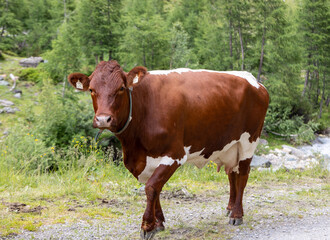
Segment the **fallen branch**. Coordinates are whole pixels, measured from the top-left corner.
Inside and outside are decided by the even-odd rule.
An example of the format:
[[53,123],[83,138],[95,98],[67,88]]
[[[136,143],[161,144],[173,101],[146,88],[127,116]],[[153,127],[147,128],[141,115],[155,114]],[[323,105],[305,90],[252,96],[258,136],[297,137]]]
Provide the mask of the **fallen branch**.
[[9,91],[13,91],[15,88],[16,87],[17,77],[15,77],[12,73],[9,75],[10,77],[13,81],[14,82],[13,85]]
[[277,136],[285,137],[296,138],[298,137],[298,134],[282,134],[275,132],[274,132],[270,130],[267,130],[265,131],[273,134]]

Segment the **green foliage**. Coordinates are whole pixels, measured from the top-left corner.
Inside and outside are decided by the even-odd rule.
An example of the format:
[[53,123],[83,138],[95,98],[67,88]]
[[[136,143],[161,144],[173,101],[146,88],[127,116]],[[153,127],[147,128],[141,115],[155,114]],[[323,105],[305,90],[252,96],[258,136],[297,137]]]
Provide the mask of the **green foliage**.
[[31,108],[26,108],[26,120],[21,120],[10,130],[10,134],[5,138],[3,146],[1,145],[3,155],[6,160],[7,165],[21,170],[42,172],[62,169],[63,170],[69,167],[84,166],[83,162],[92,154],[97,158],[104,158],[103,154],[98,151],[96,146],[91,139],[88,139],[84,136],[95,136],[95,131],[92,127],[91,121],[93,114],[91,103],[79,99],[74,92],[67,91],[64,98],[54,86],[45,83],[39,98],[40,106],[37,112],[31,110]]
[[66,82],[67,75],[71,72],[77,71],[81,67],[81,62],[80,58],[81,54],[79,47],[78,41],[72,33],[72,26],[68,23],[64,22],[60,28],[58,37],[52,43],[53,49],[45,54],[45,58],[49,61],[43,65],[44,69],[49,72],[49,73],[52,78],[56,83],[64,80]]
[[120,60],[125,64],[128,69],[130,69],[136,65],[142,65],[151,70],[156,68],[165,69],[169,68],[170,56],[170,35],[167,30],[165,22],[161,13],[156,4],[159,1],[151,0],[145,0],[141,1],[131,0],[125,0],[122,15],[122,31],[123,37],[119,45],[120,51]]
[[40,69],[36,68],[25,68],[21,70],[19,74],[19,80],[21,81],[25,81],[37,83],[41,81],[42,81],[42,76],[43,74]]
[[193,55],[192,51],[188,48],[188,43],[189,37],[188,35],[183,28],[182,24],[179,22],[175,22],[171,30],[171,38],[170,42],[171,48],[171,52],[170,69],[184,67],[186,67],[191,64],[188,63],[192,61]]
[[5,58],[3,54],[2,55],[2,51],[0,51],[0,61],[6,60],[5,59]]
[[39,100],[42,104],[41,112],[35,116],[36,129],[47,146],[67,147],[74,136],[91,136],[94,132],[91,125],[91,120],[93,117],[93,112],[91,104],[89,102],[79,101],[78,97],[70,91],[67,91],[64,99],[62,96],[56,89],[55,87],[46,84],[43,88],[42,92],[40,95]]
[[299,145],[306,143],[308,143],[312,142],[315,138],[314,131],[317,130],[318,126],[317,124],[311,122],[308,124],[301,125],[301,126],[298,130],[298,134],[297,138],[295,142]]
[[[329,35],[329,3],[325,0],[310,1],[306,0],[298,1],[267,0],[263,1],[257,0],[232,1],[226,0],[172,0],[168,1],[146,0],[67,0],[63,1],[41,0],[13,0],[0,2],[0,49],[4,52],[10,52],[21,55],[41,54],[49,61],[42,66],[54,83],[66,82],[67,74],[78,71],[90,73],[99,61],[114,58],[119,61],[123,68],[128,71],[136,65],[143,65],[150,69],[163,69],[183,67],[200,68],[219,70],[239,70],[244,69],[256,75],[260,72],[260,81],[268,88],[271,99],[264,129],[286,135],[299,135],[311,120],[321,123],[318,128],[324,129],[329,126],[329,77],[330,46]],[[21,81],[37,81],[45,78],[38,70],[26,69],[21,72]],[[63,135],[56,133],[56,124],[52,123],[50,143],[59,137],[59,143],[69,141],[70,137],[65,140],[64,134],[73,134],[64,127],[59,128]],[[54,117],[61,123],[60,118],[67,118],[66,112]],[[301,139],[310,139],[309,134]],[[78,117],[80,112],[74,112]]]

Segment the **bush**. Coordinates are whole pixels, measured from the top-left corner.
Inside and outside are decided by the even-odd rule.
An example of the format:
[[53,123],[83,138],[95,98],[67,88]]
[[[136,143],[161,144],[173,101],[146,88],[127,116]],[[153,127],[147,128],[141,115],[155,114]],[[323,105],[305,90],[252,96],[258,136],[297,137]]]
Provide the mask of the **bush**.
[[94,114],[90,100],[79,100],[79,94],[74,93],[71,91],[66,91],[65,98],[62,97],[62,93],[58,91],[55,87],[46,83],[39,97],[39,102],[42,103],[42,108],[39,114],[35,118],[36,130],[42,137],[47,146],[67,147],[73,138],[78,136],[94,136],[96,130],[92,128],[92,120]]
[[0,61],[5,60],[5,58],[0,50]]
[[[93,109],[91,103],[79,99],[80,94],[69,91],[67,91],[63,99],[61,92],[57,90],[55,86],[45,83],[39,98],[40,105],[37,108],[38,113],[34,113],[32,106],[26,108],[27,115],[25,119],[19,120],[15,127],[10,129],[10,133],[4,140],[3,144],[0,145],[0,151],[2,162],[9,167],[17,170],[43,172],[49,171],[66,170],[73,168],[85,168],[87,164],[98,164],[108,158],[108,154],[102,152],[93,140],[97,130],[92,128]],[[94,159],[96,163],[91,163],[89,159]]]
[[25,81],[37,83],[42,81],[42,73],[40,69],[36,68],[24,68],[26,69],[22,69],[19,74],[19,80],[21,81]]

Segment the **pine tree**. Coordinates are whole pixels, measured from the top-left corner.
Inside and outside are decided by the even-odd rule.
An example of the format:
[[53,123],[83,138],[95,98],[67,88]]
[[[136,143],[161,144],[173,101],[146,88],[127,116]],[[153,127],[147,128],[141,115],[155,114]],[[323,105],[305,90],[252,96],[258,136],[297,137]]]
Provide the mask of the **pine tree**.
[[71,72],[79,71],[81,66],[81,53],[79,44],[78,39],[75,35],[72,34],[73,30],[71,24],[66,21],[59,27],[59,33],[56,39],[52,41],[52,50],[45,54],[45,58],[49,61],[43,65],[49,73],[56,82],[64,81],[65,84],[66,82],[67,75]]
[[169,69],[171,52],[170,41],[170,34],[168,29],[162,16],[162,11],[157,4],[158,1],[154,0],[126,0],[123,4],[122,19],[121,26],[122,24],[122,35],[120,43],[120,58],[122,63],[129,69],[137,65],[143,65],[150,69]]
[[21,41],[23,34],[23,30],[26,28],[24,23],[26,18],[27,18],[25,0],[2,0],[0,3],[0,50],[21,51],[22,45]]
[[171,46],[171,50],[170,69],[182,67],[186,67],[188,66],[192,56],[192,52],[188,47],[188,42],[189,38],[188,34],[184,31],[182,24],[178,22],[174,24],[171,30],[171,38],[170,42]]
[[81,0],[77,8],[77,15],[75,18],[75,22],[76,26],[75,29],[80,41],[80,43],[87,58],[90,59],[89,63],[92,63],[91,59],[94,58],[95,60],[95,64],[104,59],[104,55],[107,54],[110,60],[113,56],[117,48],[117,36],[114,29],[115,25],[117,20],[118,22],[119,6],[120,1],[116,0]]
[[305,61],[306,71],[305,80],[303,92],[303,96],[307,96],[310,102],[315,106],[319,105],[319,117],[321,117],[324,102],[329,103],[329,93],[330,95],[329,86],[330,80],[329,76],[330,54],[330,27],[329,29],[330,24],[329,3],[325,0],[304,0],[303,5],[300,11],[300,15],[301,29],[303,33],[303,44],[305,52],[306,62]]

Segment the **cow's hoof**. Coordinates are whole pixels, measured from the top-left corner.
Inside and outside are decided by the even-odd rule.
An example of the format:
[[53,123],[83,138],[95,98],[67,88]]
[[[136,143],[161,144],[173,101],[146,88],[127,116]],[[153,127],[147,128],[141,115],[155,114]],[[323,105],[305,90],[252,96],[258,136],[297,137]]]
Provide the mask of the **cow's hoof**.
[[231,215],[232,211],[227,209],[226,214],[227,217]]
[[156,232],[160,232],[165,230],[165,227],[163,226],[157,226],[156,228]]
[[142,240],[149,240],[153,239],[153,238],[155,235],[157,231],[158,233],[157,229],[157,228],[149,232],[144,231],[146,230],[141,229],[140,234]]
[[242,224],[243,222],[243,218],[230,218],[229,223],[231,225],[237,226]]

